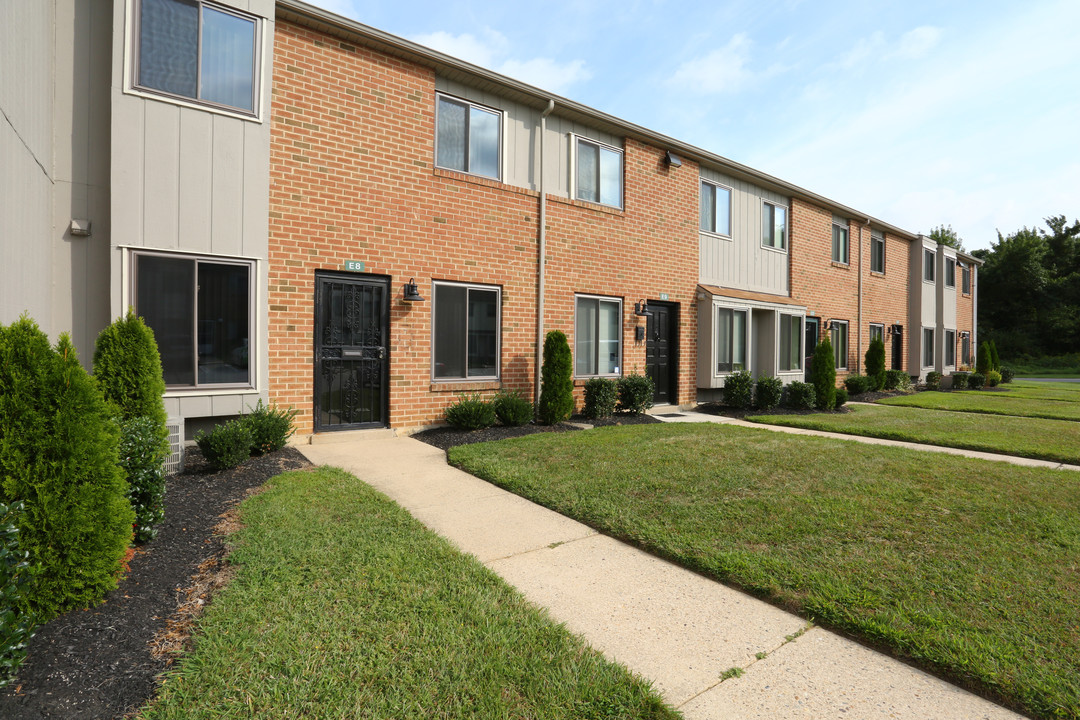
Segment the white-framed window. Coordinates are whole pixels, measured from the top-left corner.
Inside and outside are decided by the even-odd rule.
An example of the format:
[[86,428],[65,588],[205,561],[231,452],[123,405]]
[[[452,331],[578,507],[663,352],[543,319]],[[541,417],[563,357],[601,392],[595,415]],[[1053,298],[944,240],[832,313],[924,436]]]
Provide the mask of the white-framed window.
[[834,360],[836,369],[847,369],[848,365],[848,325],[847,321],[835,320],[830,320],[830,339],[834,352]]
[[745,309],[722,307],[716,307],[716,340],[715,344],[717,373],[729,373],[747,369],[747,357],[749,322],[749,311]]
[[944,281],[945,287],[955,288],[955,266],[956,264],[954,258],[945,258]]
[[956,345],[955,330],[946,329],[944,332],[945,336],[945,366],[955,366],[955,355]]
[[962,287],[962,294],[971,294],[971,268],[965,263],[961,263]]
[[137,89],[250,115],[257,115],[260,83],[261,20],[249,14],[204,0],[136,0],[134,75],[133,85]]
[[701,180],[700,209],[700,231],[731,237],[731,224],[732,190],[725,186],[705,180]]
[[849,229],[847,225],[834,222],[832,226],[832,261],[838,263],[849,264]]
[[935,363],[935,355],[934,338],[935,332],[933,328],[923,328],[923,368],[934,367]]
[[621,372],[622,327],[622,299],[588,295],[576,295],[575,302],[575,375],[579,377],[602,376],[618,376]]
[[934,251],[924,248],[923,271],[923,277],[925,282],[935,282],[935,263],[936,255]]
[[797,371],[802,369],[803,356],[802,345],[804,336],[803,327],[803,316],[779,314],[779,356],[778,370],[783,371]]
[[495,379],[499,378],[501,289],[495,286],[436,281],[433,285],[432,356],[432,376],[434,380],[474,380]]
[[154,332],[162,364],[164,378],[168,388],[233,387],[253,387],[255,378],[252,361],[255,296],[254,261],[224,258],[138,251],[132,254],[132,295],[136,312]]
[[575,160],[574,179],[576,199],[619,208],[623,207],[622,189],[623,185],[623,153],[622,149],[579,136],[573,136],[573,143]]
[[876,339],[884,343],[884,324],[874,323],[869,323],[869,341],[872,342]]
[[871,272],[884,274],[885,270],[885,240],[883,234],[871,232]]
[[785,206],[772,203],[765,201],[763,205],[762,218],[762,245],[768,247],[780,250],[785,250],[787,246],[787,210]]
[[436,95],[436,167],[482,176],[498,180],[501,176],[501,146],[503,113],[498,110],[440,93]]

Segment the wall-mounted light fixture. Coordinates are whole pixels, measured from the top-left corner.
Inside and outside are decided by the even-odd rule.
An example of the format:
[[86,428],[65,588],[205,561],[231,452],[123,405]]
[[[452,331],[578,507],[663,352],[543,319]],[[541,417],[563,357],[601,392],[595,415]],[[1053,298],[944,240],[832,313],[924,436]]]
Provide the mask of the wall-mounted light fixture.
[[636,316],[643,317],[651,316],[653,314],[648,308],[646,299],[640,299],[635,305],[634,311]]
[[69,226],[69,231],[72,236],[81,237],[87,237],[91,235],[91,221],[88,219],[72,219]]
[[667,151],[665,157],[665,163],[668,168],[674,168],[681,167],[682,165],[681,159],[671,151]]
[[425,300],[420,294],[414,278],[410,278],[409,282],[404,285],[403,294],[403,300],[409,302],[421,302]]

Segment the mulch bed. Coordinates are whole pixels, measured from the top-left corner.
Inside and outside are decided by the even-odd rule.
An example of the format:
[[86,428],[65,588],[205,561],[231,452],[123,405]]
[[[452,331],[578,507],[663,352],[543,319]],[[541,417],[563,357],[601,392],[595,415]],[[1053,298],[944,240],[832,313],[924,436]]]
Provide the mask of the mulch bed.
[[310,463],[295,449],[287,448],[269,455],[251,459],[229,471],[212,473],[196,450],[189,451],[184,473],[168,479],[165,499],[166,515],[155,540],[139,548],[130,562],[130,571],[116,590],[108,594],[102,604],[86,610],[75,610],[41,627],[30,642],[28,656],[13,682],[0,691],[0,717],[9,720],[60,718],[67,720],[119,718],[134,712],[156,693],[159,675],[171,663],[171,654],[152,653],[150,645],[183,647],[193,608],[204,605],[215,584],[210,579],[226,554],[222,536],[214,532],[223,515],[271,477],[285,471],[310,467]]
[[[449,427],[440,427],[413,434],[413,438],[446,451],[453,446],[505,439],[546,432],[564,432],[580,430],[582,428],[566,423],[561,423],[553,426],[530,424],[516,427],[496,426],[479,430],[467,431],[459,430]],[[609,418],[597,420],[577,416],[571,417],[571,422],[591,425],[595,427],[634,424],[646,424],[663,422],[648,414],[629,415],[619,414]]]

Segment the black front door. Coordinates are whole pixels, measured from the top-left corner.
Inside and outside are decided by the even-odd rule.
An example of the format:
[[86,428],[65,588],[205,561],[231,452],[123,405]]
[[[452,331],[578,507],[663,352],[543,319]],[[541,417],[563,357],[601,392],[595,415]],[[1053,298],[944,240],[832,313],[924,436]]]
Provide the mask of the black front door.
[[646,374],[653,379],[655,388],[653,401],[655,405],[677,403],[677,309],[673,304],[649,302],[648,309],[652,314],[647,317],[646,330]]
[[819,318],[809,317],[805,318],[804,369],[804,379],[807,383],[812,381],[812,361],[819,339]]
[[388,418],[389,279],[369,276],[319,273],[316,277],[315,348],[315,431],[322,431],[386,426]]
[[903,329],[901,325],[893,325],[892,330],[892,370],[903,370],[903,337],[902,333]]

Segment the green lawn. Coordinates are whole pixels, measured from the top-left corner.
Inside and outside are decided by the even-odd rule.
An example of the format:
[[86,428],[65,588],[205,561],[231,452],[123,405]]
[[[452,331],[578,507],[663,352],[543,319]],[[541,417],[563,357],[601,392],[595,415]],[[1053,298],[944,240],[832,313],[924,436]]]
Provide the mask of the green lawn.
[[343,471],[323,468],[316,471],[287,473],[270,481],[268,491],[244,502],[241,516],[247,527],[233,537],[238,575],[215,599],[199,624],[193,651],[168,673],[158,699],[144,710],[144,718],[647,718],[679,718],[647,684],[601,656],[533,606],[481,564],[422,527],[402,509]]
[[748,416],[747,420],[769,424],[803,428],[1007,454],[1080,465],[1080,423],[1073,421],[972,413],[963,413],[919,408],[876,405],[852,405],[847,413],[825,413],[802,415],[787,414]]
[[713,424],[664,424],[605,428],[575,433],[539,434],[516,440],[456,447],[449,452],[452,463],[548,507],[705,574],[741,586],[826,625],[843,629],[1042,717],[1080,717],[1080,514],[1080,473],[1023,468],[1002,463]]
[[[999,393],[1011,398],[1021,398],[1059,400],[1074,402],[1080,402],[1080,383],[1048,382],[1038,382],[1015,380],[1011,383],[999,385],[1003,390]],[[966,390],[961,392],[976,394],[986,394],[986,391],[974,391]]]
[[948,392],[928,391],[882,399],[878,403],[888,405],[916,407],[973,413],[981,413],[1066,420],[1075,421],[1080,419],[1080,402],[1071,402],[1059,400],[1036,399],[1011,395],[1005,392],[970,391]]

